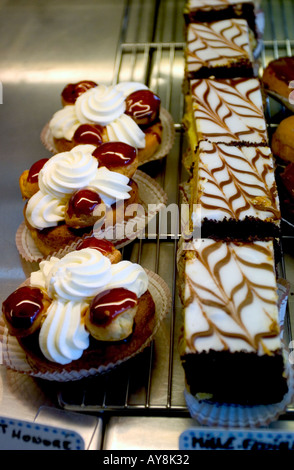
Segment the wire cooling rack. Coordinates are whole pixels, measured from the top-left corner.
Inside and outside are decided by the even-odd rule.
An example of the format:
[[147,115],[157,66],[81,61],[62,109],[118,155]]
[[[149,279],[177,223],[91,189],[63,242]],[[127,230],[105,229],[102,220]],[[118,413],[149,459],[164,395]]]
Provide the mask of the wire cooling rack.
[[[60,406],[68,410],[78,411],[123,413],[128,414],[148,415],[189,416],[183,396],[184,376],[178,353],[178,343],[181,330],[181,309],[177,289],[176,253],[177,249],[177,235],[170,225],[162,227],[162,221],[159,215],[156,221],[156,229],[151,238],[136,240],[122,250],[123,258],[136,262],[160,275],[169,285],[172,295],[172,307],[160,330],[151,345],[141,354],[110,373],[105,375],[82,380],[76,383],[62,384],[58,394]],[[182,126],[184,103],[182,89],[184,70],[184,24],[183,15],[184,1],[171,0],[147,2],[134,0],[126,2],[120,37],[114,66],[113,83],[128,80],[134,80],[146,83],[151,89],[161,97],[162,106],[170,112],[173,117],[175,125],[175,143],[168,157],[158,161],[149,163],[140,168],[160,183],[168,195],[168,204],[180,204],[179,184],[187,178],[181,162],[185,149],[185,138]],[[268,0],[261,3],[264,14],[265,24],[264,38],[259,70],[260,76],[263,69],[271,59],[284,55],[291,55],[294,44],[294,1],[287,0],[281,1]],[[265,112],[270,135],[282,118],[287,116],[287,110],[268,97],[265,103]],[[291,246],[293,234],[291,228],[286,223],[282,240],[282,248],[286,253],[285,257],[291,268]],[[291,315],[288,308],[286,323],[288,333],[291,338]],[[287,276],[287,266],[283,256],[281,264],[281,275]],[[293,408],[289,407],[284,416],[292,416]]]

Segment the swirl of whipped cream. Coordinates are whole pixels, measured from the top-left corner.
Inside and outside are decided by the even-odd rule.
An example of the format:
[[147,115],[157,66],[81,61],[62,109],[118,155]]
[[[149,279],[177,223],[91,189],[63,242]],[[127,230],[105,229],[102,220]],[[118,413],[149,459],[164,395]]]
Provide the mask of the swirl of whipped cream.
[[[96,250],[90,248],[86,248],[81,250],[68,253],[63,258],[59,259],[50,267],[45,280],[46,289],[50,298],[54,298],[58,297],[64,300],[80,301],[82,299],[89,299],[97,294],[100,288],[109,282],[111,278],[111,271],[110,269],[111,263],[109,259]],[[43,272],[45,273],[44,267]]]
[[118,200],[124,200],[130,197],[131,186],[128,186],[129,181],[128,177],[122,174],[109,170],[105,167],[100,167],[97,171],[94,178],[90,184],[96,190],[103,201],[107,206],[111,206],[113,204]]
[[78,97],[75,103],[75,109],[78,120],[82,123],[96,123],[105,126],[117,118],[124,113],[126,107],[125,98],[122,92],[118,90],[114,86],[98,85],[98,86],[90,89]]
[[63,152],[55,155],[49,159],[39,173],[38,181],[40,190],[57,198],[63,198],[67,195],[70,195],[77,189],[87,186],[98,168],[98,160],[92,156],[92,153],[96,147],[92,145],[79,145],[67,152]]
[[52,227],[57,225],[60,221],[64,220],[65,208],[66,205],[65,200],[57,199],[49,194],[45,194],[40,190],[32,196],[28,201],[25,211],[27,220],[31,226],[40,230],[46,228]]
[[110,141],[120,141],[128,144],[134,147],[139,148],[145,148],[145,134],[131,117],[126,114],[122,114],[122,115],[112,122],[107,125],[107,130],[108,136]]
[[49,128],[53,136],[58,139],[63,138],[67,140],[72,140],[74,134],[77,128],[79,127],[80,123],[77,117],[75,107],[76,106],[68,105],[63,108],[59,110],[54,114],[49,123]]
[[126,97],[130,94],[136,91],[141,90],[148,89],[148,87],[144,84],[143,84],[139,82],[130,81],[126,82],[121,82],[115,85],[115,88],[119,91],[121,91],[124,95]]
[[81,357],[84,350],[89,347],[89,334],[86,330],[82,319],[83,311],[87,308],[88,304],[81,302],[64,301],[60,300],[54,300],[49,307],[47,316],[41,327],[39,337],[39,345],[42,352],[48,360],[61,364],[66,364]]
[[142,296],[147,290],[148,286],[148,276],[144,269],[138,264],[125,260],[112,265],[110,269],[111,271],[111,278],[106,287],[106,289],[109,289],[121,287],[131,291],[136,294],[138,298]]

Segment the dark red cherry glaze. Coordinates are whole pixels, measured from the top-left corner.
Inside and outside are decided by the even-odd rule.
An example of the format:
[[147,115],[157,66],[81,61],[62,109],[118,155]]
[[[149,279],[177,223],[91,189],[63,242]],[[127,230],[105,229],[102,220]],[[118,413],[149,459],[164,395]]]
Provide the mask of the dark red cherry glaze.
[[114,248],[113,244],[109,241],[104,239],[97,239],[97,238],[93,236],[94,237],[88,237],[80,241],[76,247],[76,250],[80,250],[85,248],[89,248],[96,249],[102,253],[103,254],[108,254],[112,252]]
[[150,125],[159,117],[160,105],[161,101],[159,97],[155,94],[149,90],[139,90],[134,92],[127,96],[126,101],[126,109],[125,113],[131,117],[139,125]]
[[89,80],[84,80],[76,83],[66,85],[61,94],[62,100],[66,103],[70,104],[74,104],[77,98],[86,91],[91,88],[97,87],[97,83],[94,82]]
[[50,160],[47,158],[43,158],[34,163],[30,168],[28,176],[27,181],[31,183],[35,183],[38,182],[38,176],[40,171],[48,160]]
[[90,320],[94,325],[101,326],[105,326],[109,325],[114,318],[118,315],[131,308],[135,307],[137,303],[137,296],[132,292],[124,288],[113,288],[100,293],[93,299],[90,305]]
[[97,192],[91,189],[84,188],[77,191],[72,195],[69,201],[68,206],[68,214],[70,218],[74,215],[78,216],[85,215],[90,215],[94,210],[96,206],[102,202],[101,198]]
[[134,161],[137,155],[137,149],[125,143],[121,142],[105,142],[95,149],[92,154],[99,162],[99,166],[104,166],[109,169],[118,167],[130,164]]
[[39,288],[27,286],[19,288],[15,291],[3,302],[2,309],[4,315],[11,333],[16,334],[18,330],[22,330],[29,329],[43,309],[43,293]]
[[101,144],[103,140],[102,139],[103,130],[102,126],[98,125],[90,124],[81,124],[77,129],[74,134],[73,139],[75,143],[80,144],[88,144],[95,145],[97,146]]

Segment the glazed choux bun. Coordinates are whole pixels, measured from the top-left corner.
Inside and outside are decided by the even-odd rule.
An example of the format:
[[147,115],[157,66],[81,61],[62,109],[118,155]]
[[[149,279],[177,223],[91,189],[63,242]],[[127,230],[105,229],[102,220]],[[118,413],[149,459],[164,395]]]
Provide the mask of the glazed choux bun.
[[88,144],[98,146],[105,142],[109,141],[106,127],[101,126],[97,124],[81,124],[74,133],[72,140],[68,140],[64,138],[54,138],[54,144],[57,151],[58,152],[70,151],[73,148],[78,145],[84,144]]
[[79,241],[75,248],[77,251],[81,250],[85,248],[91,248],[97,250],[105,256],[109,258],[112,264],[119,263],[117,262],[121,261],[122,256],[121,252],[117,249],[115,247],[109,240],[96,238],[95,235],[87,236],[83,239]]
[[129,178],[132,178],[138,166],[138,153],[136,148],[122,142],[106,142],[108,143],[103,143],[94,150],[92,154],[97,159],[99,163],[99,167],[105,166],[110,170],[123,174]]
[[294,162],[294,115],[291,116],[281,121],[277,128],[272,137],[271,146],[273,154],[278,157],[282,160],[286,162]]
[[140,126],[149,126],[155,123],[155,121],[159,119],[159,115],[161,102],[160,97],[151,91],[152,90],[144,89],[142,90],[138,90],[128,95],[126,99],[126,109],[125,113],[130,116]]
[[137,311],[138,299],[136,294],[124,288],[114,288],[102,292],[95,296],[86,312],[85,319],[85,326],[93,338],[99,341],[120,341],[125,339],[131,335],[133,328],[134,319]]
[[38,180],[38,176],[41,169],[45,164],[48,160],[48,158],[44,158],[37,161],[31,166],[29,170],[24,170],[19,179],[19,184],[21,192],[23,199],[28,199],[34,195],[39,189]]
[[97,83],[93,81],[89,80],[81,80],[81,81],[74,83],[67,84],[63,89],[61,95],[61,102],[63,106],[70,105],[74,104],[77,98],[82,94],[89,89],[97,86]]
[[70,227],[77,229],[89,227],[93,226],[97,221],[103,219],[106,214],[106,206],[99,195],[94,189],[88,188],[84,188],[78,190],[74,192],[67,203],[65,211],[65,223]]
[[11,294],[9,296],[2,304],[2,311],[10,334],[19,337],[25,337],[31,335],[40,328],[42,322],[46,316],[46,312],[51,302],[47,294],[38,287],[24,286],[19,288]]

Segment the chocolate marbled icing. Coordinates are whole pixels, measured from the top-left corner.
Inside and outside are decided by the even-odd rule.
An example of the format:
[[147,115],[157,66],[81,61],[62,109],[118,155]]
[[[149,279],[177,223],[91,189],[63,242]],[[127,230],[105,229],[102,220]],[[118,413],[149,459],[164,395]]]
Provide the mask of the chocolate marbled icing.
[[186,354],[207,351],[253,352],[261,356],[265,354],[269,355],[274,351],[278,351],[281,347],[279,332],[276,281],[274,265],[273,243],[260,241],[246,244],[228,243],[206,239],[194,240],[194,252],[188,256],[185,263],[184,324],[184,342]]
[[[248,25],[245,19],[227,19],[226,20],[209,23],[195,23],[189,24],[187,32],[186,63],[186,73],[190,76],[195,75],[200,70],[208,74],[216,73],[216,70],[220,69],[223,77],[229,76],[232,72],[232,67],[241,67],[245,69],[250,68],[247,73],[253,73],[251,64],[252,56],[249,42]],[[238,76],[245,76],[240,71]]]
[[231,79],[196,79],[190,81],[190,93],[192,101],[192,118],[195,124],[197,137],[197,141],[206,140],[213,142],[225,143],[229,144],[242,143],[246,145],[252,144],[267,145],[268,139],[266,125],[263,108],[262,98],[259,80],[254,78],[233,78]]
[[257,219],[272,221],[276,224],[280,224],[280,216],[279,201],[275,179],[272,153],[269,147],[239,147],[207,142],[200,142],[198,156],[199,165],[194,167],[194,174],[191,181],[192,189],[192,204],[200,204],[202,220],[206,218],[212,220],[221,221],[225,218],[238,221],[243,220],[247,217],[253,217]]

